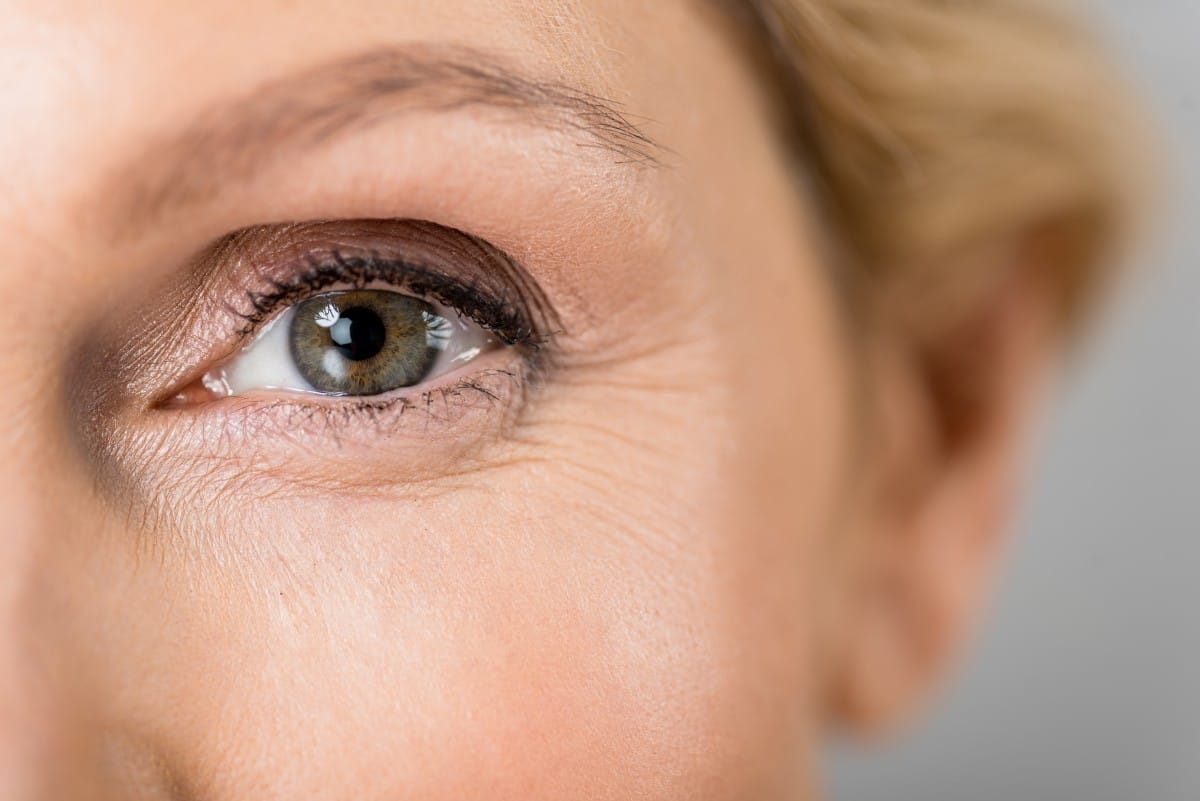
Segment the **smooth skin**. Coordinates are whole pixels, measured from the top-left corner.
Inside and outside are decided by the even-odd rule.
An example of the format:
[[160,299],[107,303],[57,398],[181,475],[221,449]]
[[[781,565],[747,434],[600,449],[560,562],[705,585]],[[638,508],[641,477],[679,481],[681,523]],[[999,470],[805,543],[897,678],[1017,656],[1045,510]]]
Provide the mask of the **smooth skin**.
[[[947,660],[989,564],[1046,352],[1035,291],[1013,289],[990,317],[996,400],[971,439],[949,452],[929,445],[936,423],[920,377],[891,345],[868,342],[842,300],[821,243],[828,237],[789,166],[758,76],[728,20],[704,2],[614,0],[43,2],[0,3],[0,235],[0,287],[9,320],[0,368],[0,795],[3,799],[811,799],[817,791],[816,742],[836,725],[871,728],[897,720]],[[183,373],[215,360],[233,335],[228,319],[191,312],[238,301],[237,281],[189,279],[195,256],[230,231],[267,222],[396,218],[433,221],[487,240],[524,266],[562,318],[555,364],[527,393],[372,422],[346,413],[333,425],[275,426],[270,393],[174,410],[152,403]],[[348,61],[370,51],[462,56],[464,46],[517,75],[606,99],[651,140],[635,159],[565,112],[436,102],[445,85],[355,119],[332,134],[254,145],[281,132],[235,121],[263,107],[262,90],[305,74],[337,85]],[[249,157],[209,149],[189,129],[236,130]]]

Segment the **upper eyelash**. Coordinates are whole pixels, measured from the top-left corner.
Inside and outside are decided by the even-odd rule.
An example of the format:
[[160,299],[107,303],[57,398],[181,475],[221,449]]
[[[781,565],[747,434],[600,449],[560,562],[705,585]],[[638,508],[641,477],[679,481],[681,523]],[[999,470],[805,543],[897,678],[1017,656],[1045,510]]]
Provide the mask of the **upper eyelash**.
[[384,257],[377,254],[359,255],[332,250],[322,255],[310,254],[305,260],[305,270],[287,281],[269,279],[270,290],[265,292],[246,291],[247,310],[231,310],[246,322],[240,336],[245,339],[278,311],[304,298],[336,285],[349,285],[361,290],[373,283],[387,283],[412,294],[434,300],[467,317],[508,345],[525,349],[533,354],[539,352],[559,331],[541,331],[531,318],[531,312],[522,305],[531,302],[526,297],[513,300],[496,297],[493,291],[481,288],[478,280],[462,281],[427,266],[402,259]]

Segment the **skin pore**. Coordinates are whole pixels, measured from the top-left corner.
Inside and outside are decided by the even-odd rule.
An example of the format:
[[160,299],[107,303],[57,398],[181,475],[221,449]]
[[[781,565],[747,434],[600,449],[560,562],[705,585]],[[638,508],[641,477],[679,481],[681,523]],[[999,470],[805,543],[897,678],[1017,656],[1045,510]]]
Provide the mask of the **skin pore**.
[[[983,321],[998,388],[973,437],[950,452],[931,446],[935,412],[899,348],[855,345],[821,244],[827,236],[789,166],[759,79],[731,23],[712,5],[691,0],[439,0],[38,3],[10,1],[1,17],[0,231],[6,244],[0,283],[15,319],[0,367],[0,511],[0,797],[8,799],[807,799],[816,791],[815,742],[830,726],[890,723],[946,660],[990,558],[1045,349],[1037,292],[1018,280]],[[321,254],[436,267],[464,293],[488,288],[527,312],[527,349],[501,342],[472,363],[372,403],[260,388],[226,398],[196,381],[237,354],[272,314],[254,302],[323,263]],[[383,269],[345,282],[405,291]],[[514,264],[517,287],[490,279],[499,263]],[[1027,262],[1023,249],[996,248],[992,258]],[[855,399],[865,372],[878,404]]]

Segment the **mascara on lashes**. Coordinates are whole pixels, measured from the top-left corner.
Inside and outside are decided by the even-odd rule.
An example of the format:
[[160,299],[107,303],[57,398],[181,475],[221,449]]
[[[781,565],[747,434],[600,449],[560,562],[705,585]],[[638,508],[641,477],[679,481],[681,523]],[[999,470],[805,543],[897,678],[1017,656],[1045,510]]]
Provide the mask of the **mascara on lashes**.
[[[339,283],[360,288],[373,281],[435,300],[476,322],[506,344],[517,346],[544,359],[543,346],[563,330],[561,321],[541,286],[524,267],[503,251],[482,238],[429,221],[405,219],[372,219],[364,220],[300,223],[247,229],[232,236],[233,241],[263,237],[294,241],[297,267],[277,272],[262,290],[245,293],[250,307],[241,314],[246,323],[244,332],[251,331],[278,308]],[[262,272],[253,275],[263,281]]]

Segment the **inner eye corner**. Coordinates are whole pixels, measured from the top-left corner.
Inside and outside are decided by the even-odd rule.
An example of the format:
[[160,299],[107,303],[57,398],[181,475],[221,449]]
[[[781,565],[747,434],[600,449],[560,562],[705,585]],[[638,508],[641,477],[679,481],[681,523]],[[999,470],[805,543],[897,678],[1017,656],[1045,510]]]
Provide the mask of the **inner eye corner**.
[[212,384],[213,369],[202,375],[183,380],[171,388],[160,393],[151,398],[147,405],[147,411],[154,412],[175,411],[213,402],[229,395],[229,393]]

